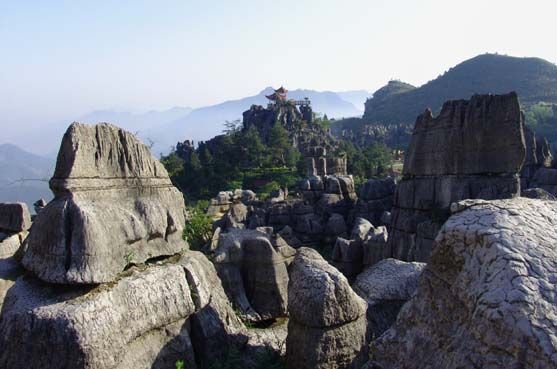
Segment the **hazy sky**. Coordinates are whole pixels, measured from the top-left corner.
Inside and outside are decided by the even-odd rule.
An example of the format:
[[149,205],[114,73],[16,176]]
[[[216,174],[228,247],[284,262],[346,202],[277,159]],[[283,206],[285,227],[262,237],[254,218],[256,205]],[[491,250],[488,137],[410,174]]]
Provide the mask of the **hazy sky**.
[[269,1],[109,0],[69,1],[45,0],[0,0],[0,125],[25,127],[28,122],[40,123],[63,119],[71,119],[92,110],[110,108],[125,110],[163,109],[173,106],[200,106],[254,94],[268,85],[325,90],[376,89],[393,77],[418,85],[436,77],[450,67],[479,53],[496,52],[517,56],[537,56],[557,62],[557,47],[554,42],[557,7],[557,0],[469,0],[465,1],[439,0],[297,0]]

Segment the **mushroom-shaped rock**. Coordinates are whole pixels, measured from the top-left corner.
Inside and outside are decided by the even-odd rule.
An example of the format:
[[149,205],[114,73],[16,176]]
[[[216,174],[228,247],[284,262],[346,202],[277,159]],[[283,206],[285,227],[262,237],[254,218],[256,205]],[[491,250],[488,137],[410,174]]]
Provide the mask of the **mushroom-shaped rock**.
[[300,248],[290,267],[290,279],[288,293],[289,312],[290,316],[286,346],[286,359],[287,367],[293,369],[360,368],[366,352],[366,317],[366,303],[351,288],[346,278],[337,270],[326,262],[314,249]]
[[182,194],[171,184],[168,174],[162,165],[151,154],[148,148],[133,135],[115,126],[103,123],[93,126],[75,123],[67,129],[62,141],[54,175],[50,181],[50,187],[56,197],[36,217],[28,239],[28,246],[22,262],[25,267],[46,282],[72,284],[93,284],[113,281],[117,274],[133,263],[140,263],[155,257],[174,254],[186,248],[182,235],[185,219],[185,209]]

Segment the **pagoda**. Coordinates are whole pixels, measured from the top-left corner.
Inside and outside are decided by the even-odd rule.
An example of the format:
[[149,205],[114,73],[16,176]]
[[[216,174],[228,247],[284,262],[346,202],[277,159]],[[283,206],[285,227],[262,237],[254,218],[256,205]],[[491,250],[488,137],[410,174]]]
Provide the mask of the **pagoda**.
[[275,104],[284,102],[287,100],[287,96],[288,90],[281,86],[279,89],[275,90],[273,94],[269,95],[266,95],[266,98],[270,100],[270,104],[274,103]]

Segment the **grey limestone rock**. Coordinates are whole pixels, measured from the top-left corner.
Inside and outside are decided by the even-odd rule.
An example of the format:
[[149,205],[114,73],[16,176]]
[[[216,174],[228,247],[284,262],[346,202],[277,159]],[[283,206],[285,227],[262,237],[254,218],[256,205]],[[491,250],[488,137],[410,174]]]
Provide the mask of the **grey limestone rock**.
[[24,273],[24,270],[19,263],[17,254],[21,247],[27,235],[27,231],[22,231],[21,233],[9,234],[0,233],[0,312],[2,307],[5,296],[8,291],[13,285],[18,277]]
[[354,293],[347,280],[340,272],[330,265],[314,249],[300,248],[291,266],[288,296],[290,319],[288,325],[288,334],[286,342],[286,358],[287,368],[305,369],[348,368],[359,368],[363,363],[366,353],[366,323],[365,319],[366,303]]
[[211,262],[201,253],[190,251],[183,256],[141,267],[134,267],[119,275],[114,282],[95,286],[63,286],[46,283],[28,275],[19,278],[7,294],[0,321],[0,367],[16,369],[65,368],[114,369],[160,369],[173,368],[177,360],[186,359],[186,368],[194,368],[224,354],[227,347],[233,344],[245,345],[249,338],[245,328],[233,311]]
[[435,119],[429,109],[417,119],[409,148],[406,154],[403,176],[471,175],[489,173],[494,174],[519,172],[525,159],[526,151],[523,130],[523,120],[517,94],[513,92],[505,95],[475,95],[469,100],[458,100],[445,102],[439,115]]
[[242,313],[246,319],[256,321],[286,316],[287,310],[287,295],[288,277],[287,266],[296,252],[279,236],[272,237],[266,229],[260,228],[256,230],[247,230],[233,229],[226,233],[221,233],[218,244],[214,254],[213,261],[224,286],[225,291],[234,304]]
[[557,330],[554,325],[557,314],[556,292],[557,268],[556,230],[557,208],[556,202],[521,198],[509,200],[484,201],[480,200],[468,200],[452,207],[455,212],[444,225],[436,240],[434,251],[420,278],[417,293],[402,309],[395,324],[372,344],[372,356],[379,367],[396,369],[431,368],[463,369],[482,368],[557,368]]
[[[466,199],[500,199],[516,197],[520,192],[520,179],[518,175],[526,158],[523,118],[516,93],[504,95],[475,95],[469,100],[447,101],[438,116],[434,118],[430,110],[418,117],[410,145],[406,154],[402,180],[398,183],[395,194],[390,227],[393,257],[403,260],[428,262],[434,237],[431,231],[438,228],[448,218],[450,203]],[[418,224],[429,221],[428,225],[418,230]]]
[[50,187],[56,197],[36,216],[22,264],[44,281],[55,283],[76,284],[93,284],[113,281],[116,275],[132,263],[141,263],[151,258],[178,253],[187,247],[181,237],[185,219],[185,209],[182,194],[172,185],[165,169],[151,154],[148,148],[133,135],[112,125],[103,123],[93,126],[74,123],[67,130],[62,141],[54,175],[50,181]]
[[390,258],[379,261],[374,265],[366,268],[362,273],[358,275],[353,286],[354,291],[367,302],[368,306],[367,313],[368,324],[370,333],[373,339],[378,337],[394,323],[401,308],[417,291],[419,277],[425,267],[425,263],[409,263],[394,259]]
[[31,225],[31,219],[29,211],[27,205],[24,203],[0,203],[0,231],[13,232],[17,233],[18,232],[25,231],[29,229]]

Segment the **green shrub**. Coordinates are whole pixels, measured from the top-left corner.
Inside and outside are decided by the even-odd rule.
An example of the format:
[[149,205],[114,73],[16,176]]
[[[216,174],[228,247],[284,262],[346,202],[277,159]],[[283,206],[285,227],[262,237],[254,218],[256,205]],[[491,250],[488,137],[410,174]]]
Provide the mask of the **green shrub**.
[[190,215],[190,219],[185,225],[183,234],[184,240],[188,242],[192,250],[200,250],[210,239],[212,235],[212,218],[208,215],[207,215],[205,210],[208,203],[207,201],[199,201],[197,204],[189,209]]

